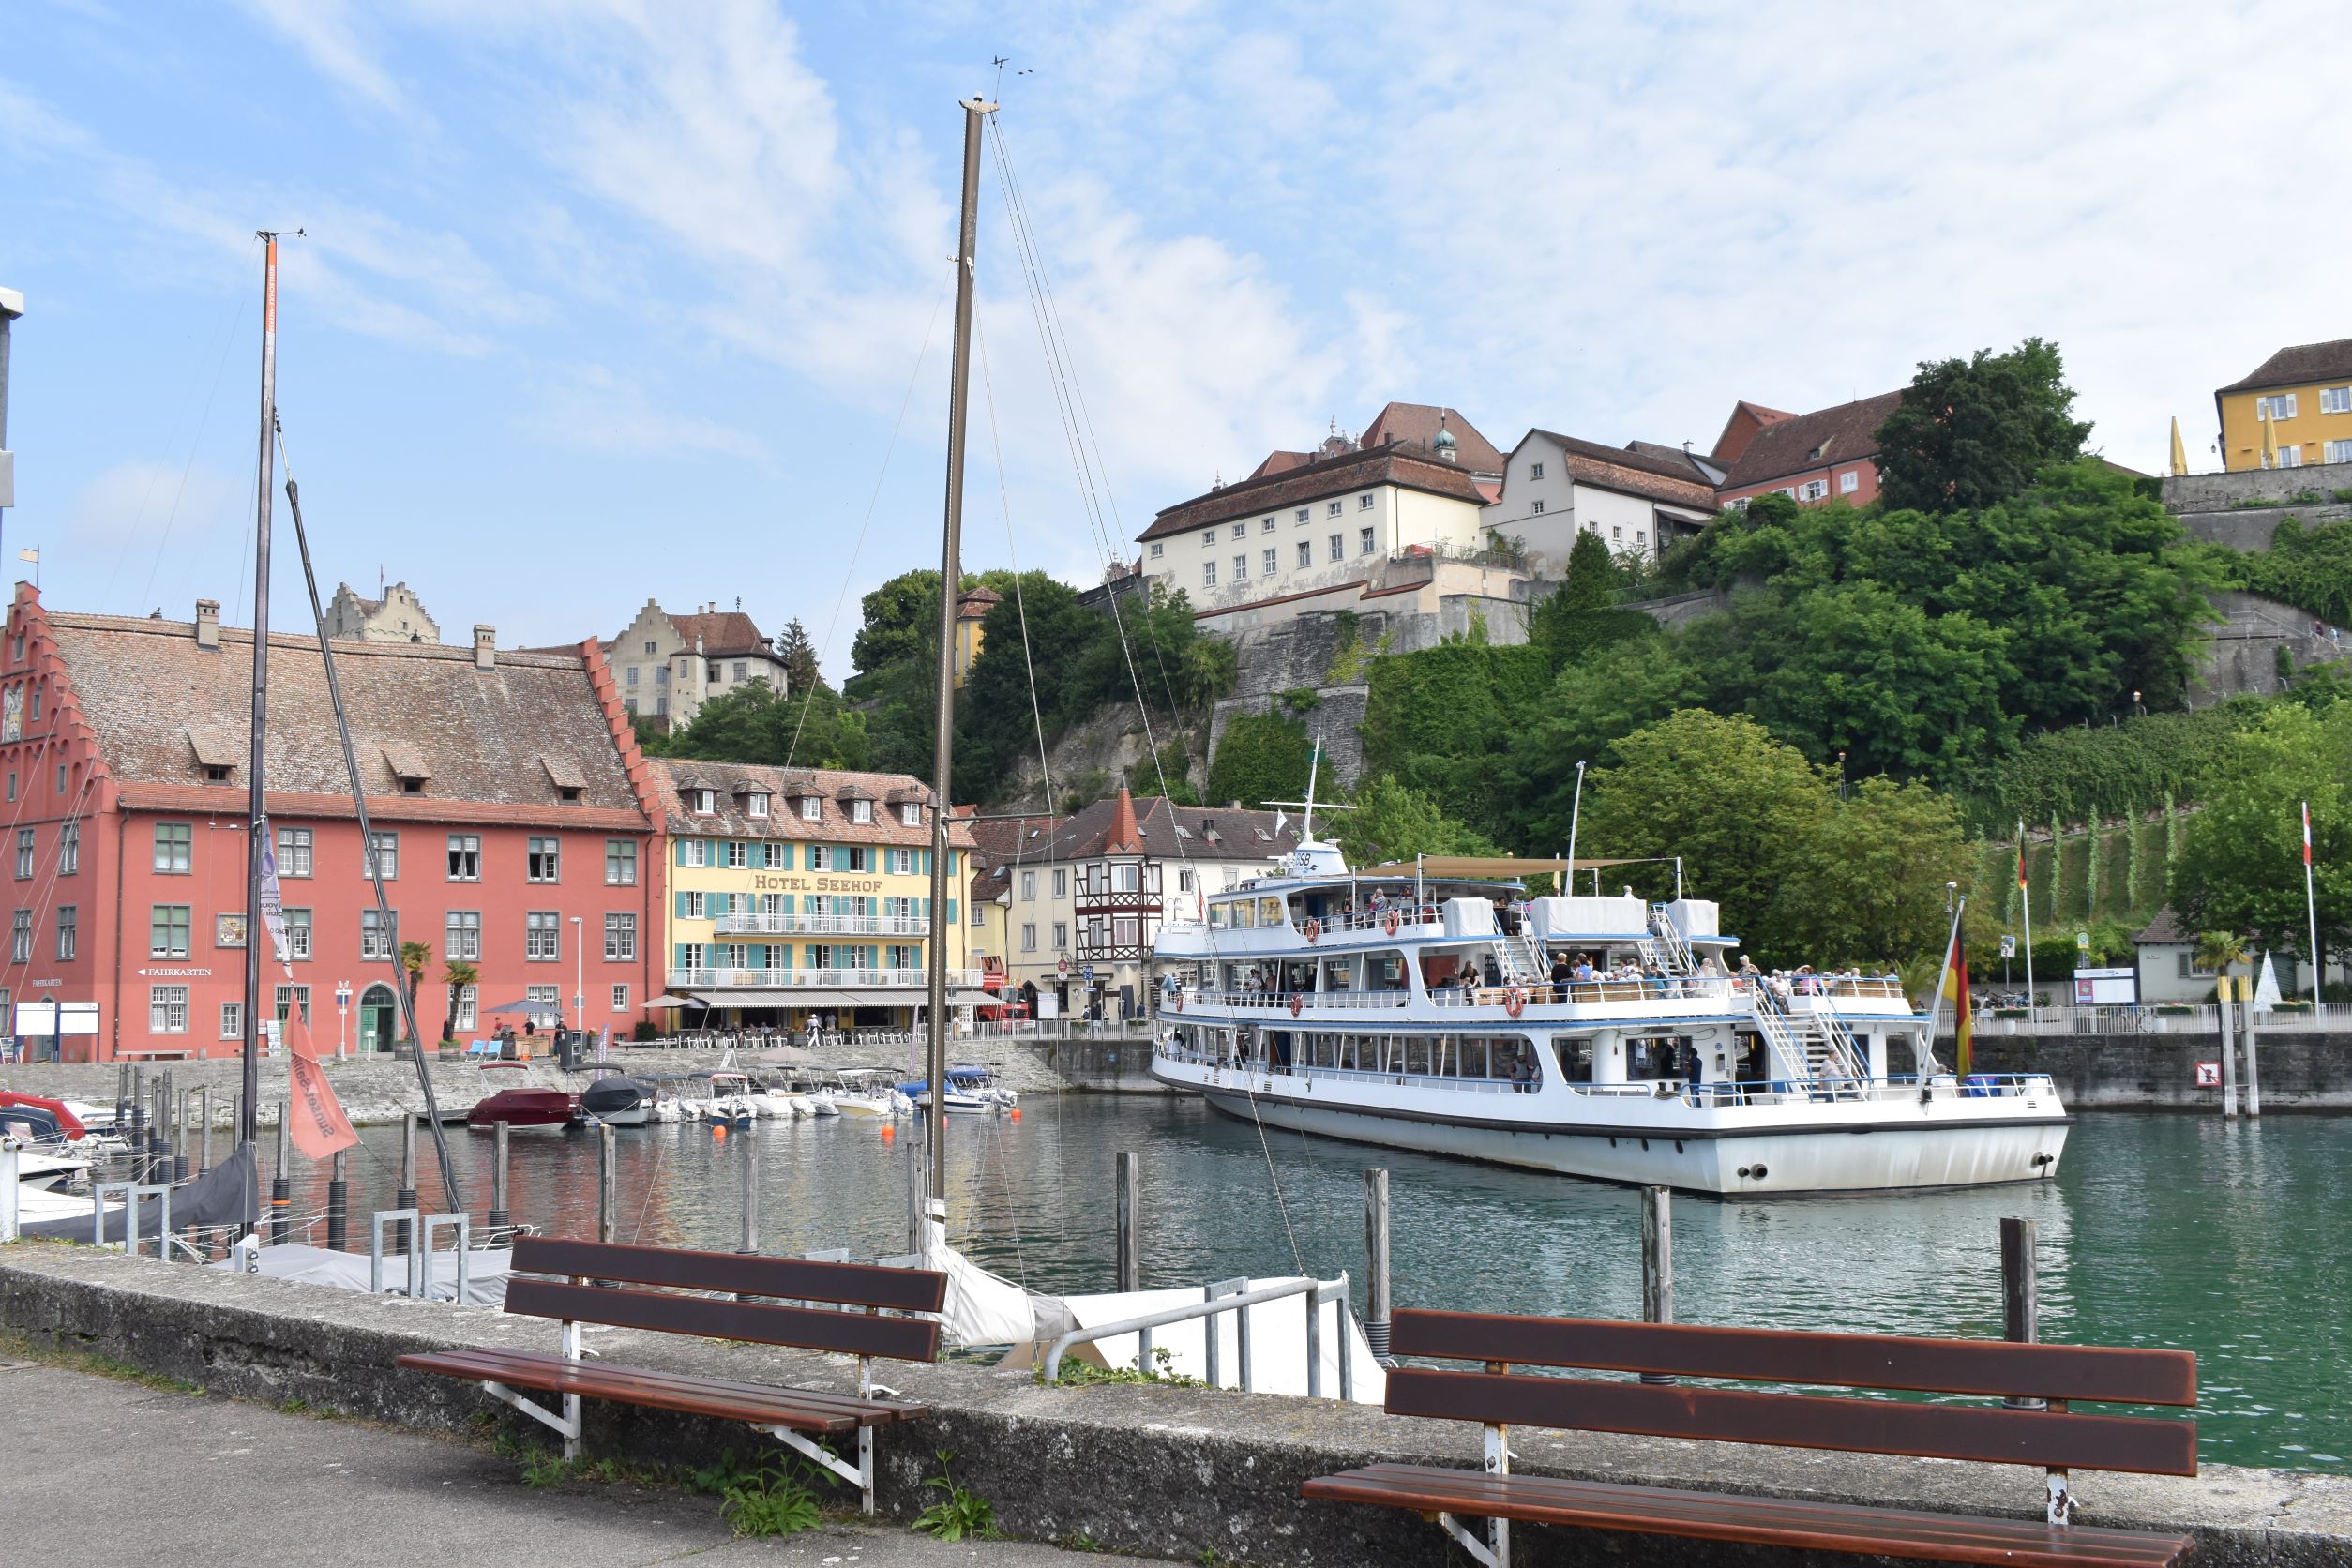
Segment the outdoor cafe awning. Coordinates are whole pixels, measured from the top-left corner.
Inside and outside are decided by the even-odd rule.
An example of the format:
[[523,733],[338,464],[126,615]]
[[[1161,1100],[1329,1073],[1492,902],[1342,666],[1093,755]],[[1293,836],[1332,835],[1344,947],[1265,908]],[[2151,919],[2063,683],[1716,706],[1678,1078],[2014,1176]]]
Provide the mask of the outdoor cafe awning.
[[[786,1008],[920,1007],[927,1004],[927,991],[922,988],[836,988],[812,987],[783,988],[716,988],[692,991],[693,1003],[715,1008]],[[1001,999],[989,992],[959,988],[949,992],[949,1006],[986,1006],[998,1004]]]

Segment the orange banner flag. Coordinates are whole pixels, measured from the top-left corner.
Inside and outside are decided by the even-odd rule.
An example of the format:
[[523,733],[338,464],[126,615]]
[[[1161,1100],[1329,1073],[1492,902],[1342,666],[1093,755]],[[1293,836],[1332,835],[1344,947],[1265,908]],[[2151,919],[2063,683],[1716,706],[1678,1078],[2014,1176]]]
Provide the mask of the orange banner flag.
[[318,1060],[314,1044],[297,1008],[291,1009],[283,1026],[290,1067],[289,1130],[294,1143],[308,1159],[324,1160],[359,1141]]

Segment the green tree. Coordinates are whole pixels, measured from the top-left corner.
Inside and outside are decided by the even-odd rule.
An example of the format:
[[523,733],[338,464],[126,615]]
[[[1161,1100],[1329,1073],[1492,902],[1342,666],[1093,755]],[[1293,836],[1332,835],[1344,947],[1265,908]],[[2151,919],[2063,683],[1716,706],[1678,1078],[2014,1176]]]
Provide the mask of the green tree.
[[1351,864],[1361,867],[1386,862],[1409,861],[1419,854],[1493,855],[1501,852],[1492,840],[1463,822],[1447,816],[1435,799],[1389,778],[1374,778],[1357,790],[1354,811],[1334,813],[1336,840]]
[[2038,338],[2028,338],[2015,349],[2000,355],[1981,348],[1972,358],[1921,363],[1913,382],[1877,434],[1881,491],[1889,507],[1950,512],[1988,506],[2024,490],[2043,466],[2075,460],[2091,426],[2071,417],[2074,393],[2066,385],[2058,348]]
[[420,941],[402,941],[398,946],[398,960],[405,980],[409,1005],[407,1017],[413,1018],[417,990],[431,957],[430,946]]
[[2233,737],[2217,761],[2203,809],[2189,821],[2186,845],[2174,868],[2172,902],[2189,929],[2254,932],[2266,947],[2310,957],[2301,847],[2301,806],[2309,802],[2314,839],[2313,881],[2322,948],[2339,950],[2352,935],[2352,704],[2337,703],[2320,713],[2285,701],[2268,710],[2260,726]]
[[1969,883],[1974,852],[1965,835],[1956,803],[1928,786],[1878,777],[1864,779],[1822,815],[1807,849],[1808,869],[1784,891],[1798,912],[1810,962],[1900,963],[1918,955],[1940,953],[1947,932],[1946,882]]
[[1235,715],[1229,722],[1210,767],[1204,796],[1211,806],[1237,800],[1245,807],[1257,808],[1262,801],[1303,799],[1309,773],[1310,740],[1303,725],[1272,713]]
[[852,667],[862,675],[871,675],[892,666],[919,661],[936,649],[940,573],[933,569],[918,569],[900,574],[864,596],[861,602],[862,623],[852,648]]
[[1655,623],[1644,612],[1618,608],[1617,600],[1623,573],[1597,532],[1588,529],[1578,531],[1560,587],[1536,607],[1529,621],[1530,641],[1547,650],[1555,668],[1581,657],[1591,650],[1612,643],[1636,640],[1656,632]]
[[[1812,850],[1834,803],[1828,781],[1803,756],[1751,719],[1687,709],[1616,742],[1613,764],[1593,770],[1587,784],[1578,855],[1593,857],[1681,857],[1686,892],[1719,903],[1724,928],[1770,961],[1797,961],[1802,950],[1801,909],[1791,895],[1817,869]],[[1671,868],[1627,867],[1623,880],[1657,892],[1672,887]]]
[[453,1041],[457,1034],[457,1019],[460,1013],[462,992],[466,988],[477,985],[479,978],[478,966],[471,961],[460,959],[448,959],[444,964],[444,979],[447,988],[446,1023],[441,1038]]
[[787,690],[792,692],[807,691],[823,684],[817,651],[800,619],[792,618],[776,637],[775,644],[776,655],[785,666]]

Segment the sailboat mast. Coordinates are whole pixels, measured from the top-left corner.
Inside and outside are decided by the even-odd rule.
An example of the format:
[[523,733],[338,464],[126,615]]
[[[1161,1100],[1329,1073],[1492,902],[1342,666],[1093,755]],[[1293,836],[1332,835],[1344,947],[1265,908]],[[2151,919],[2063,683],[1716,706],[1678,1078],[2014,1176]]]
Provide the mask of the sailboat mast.
[[927,1101],[926,1115],[928,1197],[944,1200],[943,1142],[946,1054],[948,910],[950,895],[951,757],[954,713],[954,647],[960,585],[960,536],[976,247],[976,211],[983,118],[997,106],[976,97],[960,104],[966,113],[954,346],[951,374],[938,654],[927,997]]
[[[248,866],[243,976],[241,1093],[237,1135],[240,1143],[258,1146],[258,1048],[260,1022],[263,856],[268,840],[264,776],[272,494],[274,488],[275,361],[279,254],[277,232],[263,231],[257,235],[264,241],[264,292],[263,316],[254,596],[252,639]],[[247,1216],[249,1225],[259,1220],[254,1213]]]

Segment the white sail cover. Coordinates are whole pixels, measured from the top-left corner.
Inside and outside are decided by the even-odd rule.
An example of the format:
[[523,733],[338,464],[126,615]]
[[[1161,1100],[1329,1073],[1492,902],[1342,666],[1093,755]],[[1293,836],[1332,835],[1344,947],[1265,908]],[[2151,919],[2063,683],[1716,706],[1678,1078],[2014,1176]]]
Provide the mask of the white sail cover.
[[947,1340],[958,1346],[1025,1345],[1039,1337],[1039,1316],[1032,1297],[1024,1289],[980,1267],[947,1244],[943,1220],[927,1217],[923,1229],[924,1240],[920,1266],[947,1274],[946,1301],[938,1316]]

